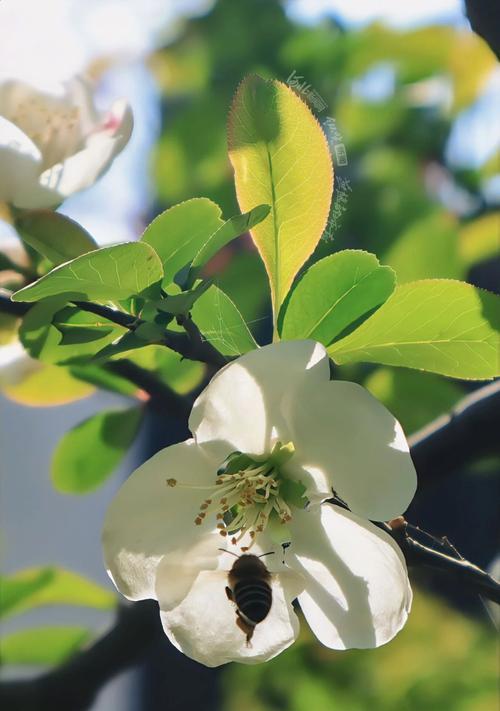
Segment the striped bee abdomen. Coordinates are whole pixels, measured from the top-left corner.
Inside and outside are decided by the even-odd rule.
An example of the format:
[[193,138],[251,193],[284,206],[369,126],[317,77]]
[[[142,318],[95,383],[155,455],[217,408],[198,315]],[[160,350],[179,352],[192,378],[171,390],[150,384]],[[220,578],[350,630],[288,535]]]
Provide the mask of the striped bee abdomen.
[[225,589],[228,599],[236,605],[236,624],[246,635],[247,646],[249,646],[256,626],[266,618],[271,608],[272,602],[271,575],[262,561],[257,556],[250,554],[239,555],[228,574],[228,584]]
[[251,624],[257,624],[264,620],[270,611],[272,602],[272,593],[270,585],[265,580],[257,579],[246,579],[236,583],[233,592],[234,601],[241,615]]

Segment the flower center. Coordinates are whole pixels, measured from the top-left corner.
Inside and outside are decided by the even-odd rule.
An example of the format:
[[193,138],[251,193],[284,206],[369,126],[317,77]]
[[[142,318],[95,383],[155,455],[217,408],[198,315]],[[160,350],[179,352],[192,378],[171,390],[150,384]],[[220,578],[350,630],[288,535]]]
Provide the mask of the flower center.
[[[291,501],[298,493],[300,497],[306,489],[300,484],[296,484],[282,475],[281,466],[292,457],[295,450],[291,442],[285,445],[278,442],[268,457],[263,460],[238,452],[232,453],[219,468],[214,485],[210,487],[208,496],[202,502],[194,521],[195,525],[201,525],[211,515],[215,515],[217,528],[222,537],[230,536],[233,544],[238,543],[247,532],[251,540],[250,544],[242,549],[243,553],[252,546],[257,534],[263,532],[270,521],[285,524],[292,519]],[[171,486],[175,486],[178,481],[170,479],[166,482]]]

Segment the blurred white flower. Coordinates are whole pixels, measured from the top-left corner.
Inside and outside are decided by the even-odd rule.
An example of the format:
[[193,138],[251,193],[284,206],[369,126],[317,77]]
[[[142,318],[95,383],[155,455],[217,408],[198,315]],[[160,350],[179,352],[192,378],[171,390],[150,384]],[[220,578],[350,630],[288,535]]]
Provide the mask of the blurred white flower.
[[[195,403],[188,423],[195,438],[162,450],[130,476],[112,503],[106,517],[103,534],[104,553],[108,571],[118,589],[129,599],[157,598],[165,632],[176,648],[209,667],[235,660],[249,664],[268,660],[288,647],[298,635],[298,621],[290,602],[297,597],[305,617],[320,642],[333,649],[377,647],[393,638],[406,621],[412,600],[403,554],[390,536],[366,519],[389,520],[401,514],[411,502],[416,486],[416,476],[401,426],[386,409],[358,384],[329,380],[329,360],[324,347],[311,341],[288,341],[251,351],[219,371]],[[276,553],[265,560],[271,574],[272,604],[268,615],[255,626],[250,644],[236,621],[235,606],[227,597],[228,574],[235,560],[229,553],[248,553]],[[333,489],[349,504],[350,511],[326,502]],[[288,543],[284,561],[281,544]]]
[[16,340],[11,343],[0,346],[0,390],[4,387],[17,385],[23,381],[28,376],[42,368],[42,364],[38,361],[31,358],[25,350],[20,341]]
[[108,113],[100,113],[95,109],[92,89],[81,77],[65,83],[63,95],[44,93],[20,81],[9,80],[0,82],[0,200],[21,208],[53,207],[59,204],[68,196],[92,185],[110,165],[114,158],[124,147],[130,138],[133,122],[131,109],[124,100],[115,101]]

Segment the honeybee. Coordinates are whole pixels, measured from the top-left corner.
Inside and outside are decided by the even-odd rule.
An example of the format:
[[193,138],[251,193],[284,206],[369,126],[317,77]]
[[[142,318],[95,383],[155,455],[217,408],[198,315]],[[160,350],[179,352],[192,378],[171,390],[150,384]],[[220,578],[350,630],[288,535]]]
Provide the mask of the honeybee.
[[256,626],[266,618],[270,611],[272,603],[271,574],[264,563],[260,560],[261,556],[250,554],[244,554],[238,557],[228,574],[228,585],[225,589],[228,599],[236,604],[236,625],[245,633],[247,646],[249,646]]

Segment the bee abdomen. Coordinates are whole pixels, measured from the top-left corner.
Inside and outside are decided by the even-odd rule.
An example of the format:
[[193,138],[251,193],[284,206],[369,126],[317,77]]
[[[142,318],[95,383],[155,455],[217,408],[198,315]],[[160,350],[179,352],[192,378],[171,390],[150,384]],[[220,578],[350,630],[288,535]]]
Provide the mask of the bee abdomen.
[[272,593],[270,585],[264,581],[256,579],[252,579],[238,582],[235,586],[233,593],[235,602],[239,610],[250,623],[257,624],[266,618],[271,608],[272,600]]

